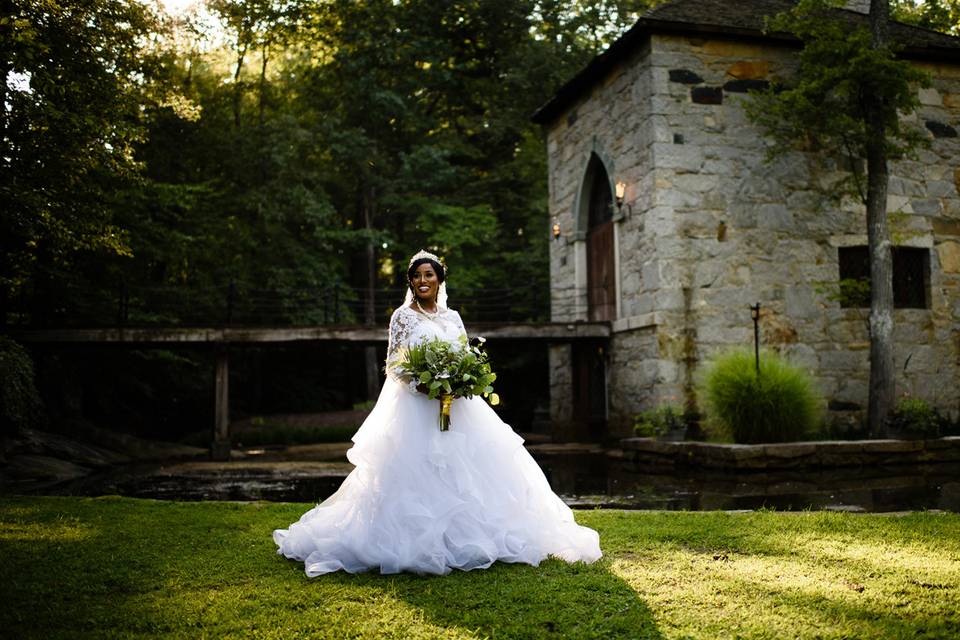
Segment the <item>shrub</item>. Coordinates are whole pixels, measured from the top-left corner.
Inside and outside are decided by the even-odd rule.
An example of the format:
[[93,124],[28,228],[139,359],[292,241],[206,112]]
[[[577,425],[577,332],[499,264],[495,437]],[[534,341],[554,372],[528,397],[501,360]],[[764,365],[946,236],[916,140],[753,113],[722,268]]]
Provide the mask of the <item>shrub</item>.
[[360,425],[348,425],[299,427],[282,424],[263,423],[260,427],[231,433],[232,443],[236,446],[289,445],[348,442],[358,429]]
[[[358,429],[360,425],[304,426],[297,426],[281,423],[271,423],[261,419],[254,418],[252,422],[257,427],[231,430],[231,442],[233,446],[254,447],[274,445],[294,445],[348,442]],[[181,443],[199,447],[208,447],[212,436],[208,430],[204,430],[192,433],[180,439]]]
[[0,435],[15,434],[20,428],[36,426],[41,416],[41,400],[35,385],[33,363],[29,354],[19,343],[0,335]]
[[908,436],[935,438],[939,436],[942,427],[946,426],[947,421],[936,409],[932,407],[924,399],[906,396],[899,401],[890,417],[890,425],[892,430]]
[[672,431],[686,428],[688,423],[687,416],[681,411],[669,405],[663,405],[655,409],[642,412],[635,417],[634,432],[638,437],[660,437]]
[[773,352],[761,352],[759,376],[756,371],[754,354],[746,350],[736,350],[723,353],[705,366],[700,379],[699,394],[706,413],[706,430],[712,436],[740,443],[781,442],[800,440],[812,434],[818,426],[821,403],[810,375]]

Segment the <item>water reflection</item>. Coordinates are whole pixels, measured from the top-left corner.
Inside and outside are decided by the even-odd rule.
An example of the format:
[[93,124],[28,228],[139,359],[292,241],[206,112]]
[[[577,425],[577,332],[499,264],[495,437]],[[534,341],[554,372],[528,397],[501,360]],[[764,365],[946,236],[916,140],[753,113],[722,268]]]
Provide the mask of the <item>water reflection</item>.
[[944,463],[924,465],[894,465],[879,467],[791,470],[775,472],[739,472],[708,470],[684,470],[666,473],[661,470],[650,471],[637,464],[600,454],[538,456],[538,461],[556,491],[572,506],[584,508],[592,507],[681,510],[727,510],[769,508],[780,510],[803,510],[807,509],[881,512],[934,509],[960,512],[960,463]]
[[[815,509],[880,512],[935,509],[960,512],[960,463],[766,472],[736,472],[709,470],[682,470],[669,473],[646,468],[596,448],[588,453],[545,452],[534,447],[534,455],[553,487],[570,506],[581,508],[664,509],[669,510],[729,510],[771,508],[782,510]],[[23,493],[90,496],[112,494],[136,497],[181,500],[257,500],[318,502],[335,492],[352,467],[344,461],[293,460],[282,451],[268,459],[214,463],[202,461],[129,465],[62,483],[15,488],[14,493]]]

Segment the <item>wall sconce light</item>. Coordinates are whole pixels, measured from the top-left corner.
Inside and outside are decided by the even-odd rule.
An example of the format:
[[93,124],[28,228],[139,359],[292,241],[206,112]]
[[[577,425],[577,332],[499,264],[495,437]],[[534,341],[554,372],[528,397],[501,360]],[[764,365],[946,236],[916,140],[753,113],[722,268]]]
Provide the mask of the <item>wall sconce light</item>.
[[561,230],[557,216],[553,218],[552,232],[552,236],[555,241],[559,241],[561,234]]
[[[618,181],[615,186],[615,201],[619,212],[622,212],[626,187],[625,183],[621,181]],[[628,211],[628,215],[632,215],[632,205],[628,204],[627,207]]]

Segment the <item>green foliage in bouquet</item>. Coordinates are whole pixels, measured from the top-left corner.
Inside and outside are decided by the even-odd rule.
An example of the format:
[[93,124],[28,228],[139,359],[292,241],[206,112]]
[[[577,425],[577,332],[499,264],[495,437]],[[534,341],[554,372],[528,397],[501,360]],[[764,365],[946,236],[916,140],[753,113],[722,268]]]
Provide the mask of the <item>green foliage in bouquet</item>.
[[499,398],[492,385],[496,378],[490,367],[488,355],[483,347],[484,338],[477,338],[470,344],[463,335],[457,345],[438,339],[422,342],[409,348],[397,364],[399,369],[426,387],[427,394],[432,400],[442,395],[470,398],[477,394],[487,398],[492,405],[499,404]]

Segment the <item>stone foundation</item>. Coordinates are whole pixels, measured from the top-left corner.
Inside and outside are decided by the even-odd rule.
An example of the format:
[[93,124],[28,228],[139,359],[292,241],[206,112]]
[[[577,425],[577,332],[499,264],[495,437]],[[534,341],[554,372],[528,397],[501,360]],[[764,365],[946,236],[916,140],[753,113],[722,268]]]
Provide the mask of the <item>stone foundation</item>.
[[693,442],[670,442],[647,438],[629,438],[621,440],[624,458],[638,465],[658,470],[693,467],[710,469],[771,471],[784,469],[877,466],[903,464],[922,464],[960,461],[960,436],[926,440],[881,440],[804,442],[748,445]]

